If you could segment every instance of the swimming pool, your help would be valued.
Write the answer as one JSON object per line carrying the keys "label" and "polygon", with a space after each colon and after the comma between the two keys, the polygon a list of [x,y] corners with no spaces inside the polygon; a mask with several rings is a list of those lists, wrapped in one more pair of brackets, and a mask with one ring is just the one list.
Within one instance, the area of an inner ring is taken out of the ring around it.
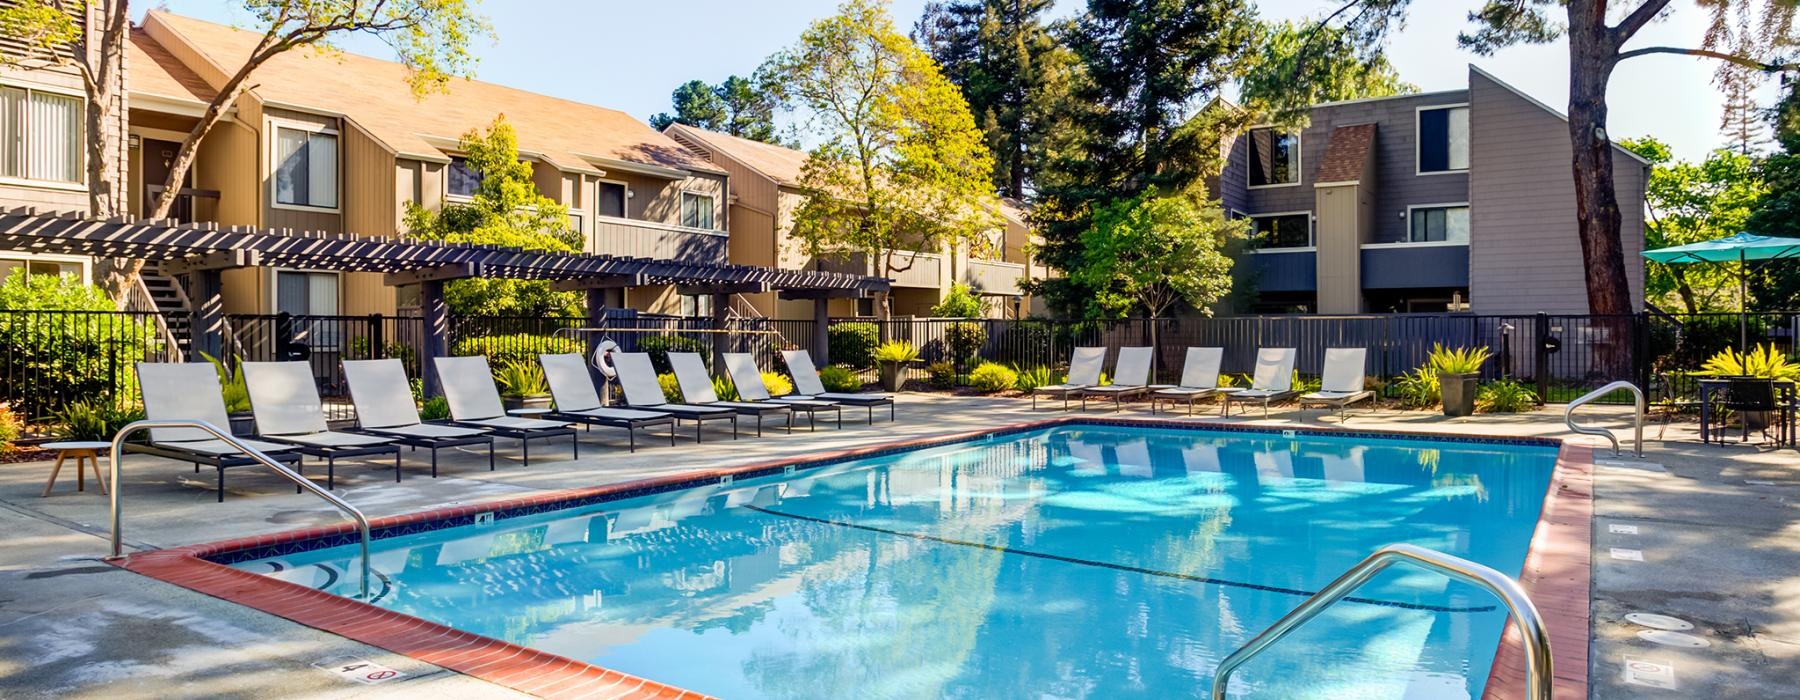
{"label": "swimming pool", "polygon": [[[1161,697],[1203,694],[1220,659],[1375,548],[1398,541],[1425,546],[1516,574],[1523,564],[1558,454],[1552,442],[1449,440],[1074,423],[853,460],[805,470],[380,539],[375,545],[376,607],[719,697]],[[1412,569],[1394,569],[1238,672],[1233,689],[1252,697],[1480,697],[1506,617],[1495,601],[1475,588]],[[309,548],[303,543],[273,556],[263,547],[215,558],[247,571],[345,595],[354,593],[354,547]]]}

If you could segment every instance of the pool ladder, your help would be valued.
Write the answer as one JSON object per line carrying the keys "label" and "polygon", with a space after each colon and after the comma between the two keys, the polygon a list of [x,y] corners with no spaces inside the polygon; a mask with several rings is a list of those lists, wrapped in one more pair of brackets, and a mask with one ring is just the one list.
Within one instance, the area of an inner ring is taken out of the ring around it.
{"label": "pool ladder", "polygon": [[1634,453],[1637,458],[1643,458],[1643,431],[1646,413],[1646,398],[1644,392],[1631,382],[1622,380],[1610,383],[1570,402],[1565,409],[1564,418],[1565,424],[1570,431],[1581,434],[1602,436],[1610,441],[1616,458],[1621,453],[1619,440],[1611,430],[1579,425],[1574,422],[1573,415],[1575,409],[1620,389],[1627,389],[1635,396]]}
{"label": "pool ladder", "polygon": [[1381,571],[1396,563],[1412,564],[1485,589],[1503,601],[1521,633],[1526,667],[1526,687],[1524,697],[1528,700],[1551,700],[1553,672],[1548,633],[1537,610],[1516,581],[1490,567],[1432,550],[1408,544],[1392,544],[1378,550],[1342,575],[1224,659],[1216,669],[1211,694],[1212,700],[1225,700],[1231,676],[1239,667],[1346,597]]}
{"label": "pool ladder", "polygon": [[139,431],[158,428],[189,428],[201,430],[231,446],[257,463],[272,470],[323,499],[353,519],[360,537],[360,599],[369,600],[370,559],[370,523],[362,512],[328,490],[320,488],[300,474],[284,466],[264,453],[248,445],[208,422],[197,420],[139,420],[126,425],[112,439],[109,463],[111,552],[107,559],[114,560],[122,558],[122,493],[120,481],[120,465],[126,438]]}

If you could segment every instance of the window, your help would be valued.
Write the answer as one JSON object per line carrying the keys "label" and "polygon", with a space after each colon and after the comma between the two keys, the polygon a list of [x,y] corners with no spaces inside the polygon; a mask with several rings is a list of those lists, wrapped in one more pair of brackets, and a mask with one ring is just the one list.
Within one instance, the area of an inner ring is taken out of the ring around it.
{"label": "window", "polygon": [[282,205],[334,209],[337,205],[337,135],[331,132],[278,126],[275,130],[275,203]]}
{"label": "window", "polygon": [[1254,225],[1254,234],[1260,242],[1258,247],[1263,249],[1282,248],[1299,248],[1311,246],[1311,216],[1305,213],[1253,217]]}
{"label": "window", "polygon": [[698,193],[683,192],[681,196],[682,210],[682,225],[691,228],[697,228],[710,230],[714,229],[714,200],[712,196]]}
{"label": "window", "polygon": [[446,195],[454,197],[473,197],[482,180],[482,176],[468,166],[466,158],[454,156],[446,170]]}
{"label": "window", "polygon": [[3,281],[13,274],[36,275],[71,275],[83,283],[88,282],[88,268],[84,261],[73,259],[53,259],[27,256],[0,258],[0,281]]}
{"label": "window", "polygon": [[597,215],[621,218],[626,218],[627,189],[625,184],[621,183],[601,181],[597,185]]}
{"label": "window", "polygon": [[712,299],[710,295],[680,295],[681,315],[685,317],[710,317],[713,312]]}
{"label": "window", "polygon": [[1421,109],[1418,113],[1418,172],[1431,173],[1465,171],[1469,168],[1469,111],[1467,105]]}
{"label": "window", "polygon": [[298,315],[336,315],[338,311],[338,277],[336,273],[326,272],[278,271],[276,275],[276,312]]}
{"label": "window", "polygon": [[79,184],[84,181],[83,101],[79,98],[15,87],[0,87],[0,176],[41,181]]}
{"label": "window", "polygon": [[1467,243],[1469,239],[1469,208],[1465,206],[1449,206],[1419,207],[1411,209],[1409,215],[1410,223],[1409,242],[1444,242]]}
{"label": "window", "polygon": [[1254,128],[1249,133],[1249,186],[1256,187],[1298,184],[1300,177],[1300,136],[1296,133],[1284,133],[1270,127]]}

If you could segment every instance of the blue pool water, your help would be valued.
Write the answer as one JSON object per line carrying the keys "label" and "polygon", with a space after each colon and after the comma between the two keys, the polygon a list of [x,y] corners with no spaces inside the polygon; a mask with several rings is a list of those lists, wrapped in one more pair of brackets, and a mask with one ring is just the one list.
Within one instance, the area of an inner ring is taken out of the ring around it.
{"label": "blue pool water", "polygon": [[[385,580],[377,606],[724,698],[1159,698],[1203,695],[1218,661],[1378,546],[1406,541],[1518,574],[1556,458],[1545,446],[1093,426],[1067,426],[913,451],[800,472],[378,541],[372,561]],[[1475,588],[1420,571],[1396,568],[1245,667],[1234,678],[1234,694],[1264,698],[1478,698],[1506,619],[1497,602]],[[354,548],[340,547],[235,565],[347,595],[353,594]]]}

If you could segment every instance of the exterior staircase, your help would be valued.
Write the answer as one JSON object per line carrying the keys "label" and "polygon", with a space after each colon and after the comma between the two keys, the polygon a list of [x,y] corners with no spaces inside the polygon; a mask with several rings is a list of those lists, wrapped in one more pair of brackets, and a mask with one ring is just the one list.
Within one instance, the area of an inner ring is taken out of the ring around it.
{"label": "exterior staircase", "polygon": [[163,326],[167,328],[166,340],[172,344],[182,357],[187,356],[191,345],[192,334],[191,323],[191,304],[183,289],[175,279],[162,273],[157,262],[147,261],[140,274],[141,294],[144,302],[133,305],[147,307],[135,310],[158,312],[161,316]]}

